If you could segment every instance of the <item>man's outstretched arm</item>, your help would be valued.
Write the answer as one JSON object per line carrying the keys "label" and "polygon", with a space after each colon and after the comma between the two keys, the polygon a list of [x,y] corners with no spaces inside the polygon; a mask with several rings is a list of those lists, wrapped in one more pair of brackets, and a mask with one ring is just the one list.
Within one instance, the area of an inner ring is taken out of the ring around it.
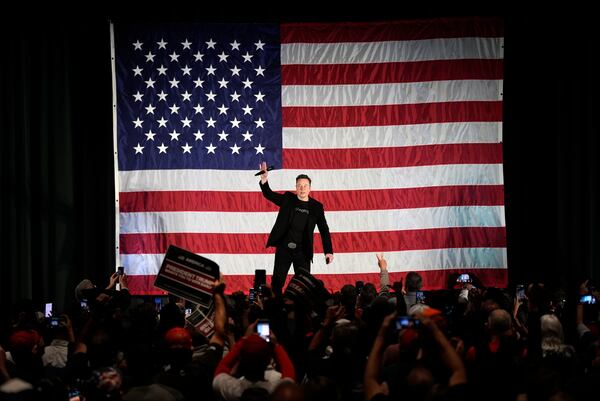
{"label": "man's outstretched arm", "polygon": [[317,224],[322,241],[323,248],[327,263],[331,263],[333,260],[333,251],[331,238],[329,228],[324,215],[324,210],[317,220]]}

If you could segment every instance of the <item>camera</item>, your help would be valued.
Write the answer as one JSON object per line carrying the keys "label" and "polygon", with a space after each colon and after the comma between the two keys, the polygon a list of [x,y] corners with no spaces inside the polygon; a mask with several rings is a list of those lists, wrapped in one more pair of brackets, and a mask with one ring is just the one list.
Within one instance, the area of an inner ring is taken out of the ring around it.
{"label": "camera", "polygon": [[400,316],[396,318],[396,330],[400,330],[405,329],[411,327],[418,328],[420,325],[420,321],[417,319],[413,318],[409,316]]}
{"label": "camera", "polygon": [[594,296],[592,295],[582,295],[580,299],[580,304],[590,304],[588,305],[595,304],[596,302],[596,300]]}
{"label": "camera", "polygon": [[257,322],[257,323],[256,327],[258,335],[266,341],[269,342],[270,340],[270,328],[269,321],[266,319],[262,319]]}

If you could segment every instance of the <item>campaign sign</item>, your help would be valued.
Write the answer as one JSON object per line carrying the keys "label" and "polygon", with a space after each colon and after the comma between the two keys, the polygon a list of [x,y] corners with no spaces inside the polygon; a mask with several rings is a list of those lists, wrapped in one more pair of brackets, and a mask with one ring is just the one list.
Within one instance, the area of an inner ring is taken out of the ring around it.
{"label": "campaign sign", "polygon": [[157,275],[154,285],[170,293],[190,301],[203,307],[209,307],[212,299],[214,281],[219,278],[219,268],[218,264],[211,260],[178,247],[170,245]]}

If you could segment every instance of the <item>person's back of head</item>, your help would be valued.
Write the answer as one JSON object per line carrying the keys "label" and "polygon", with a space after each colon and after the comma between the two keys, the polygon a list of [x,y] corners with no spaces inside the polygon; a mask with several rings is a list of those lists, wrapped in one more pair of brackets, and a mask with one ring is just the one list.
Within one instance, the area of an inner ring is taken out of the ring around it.
{"label": "person's back of head", "polygon": [[491,334],[501,335],[506,333],[510,330],[512,326],[512,322],[510,314],[506,311],[502,309],[495,309],[489,314],[488,319],[488,327]]}
{"label": "person's back of head", "polygon": [[283,381],[277,386],[271,395],[270,401],[303,401],[304,399],[301,388],[295,383],[290,381]]}
{"label": "person's back of head", "polygon": [[242,339],[243,342],[240,354],[240,361],[239,370],[241,375],[253,382],[264,380],[264,373],[272,357],[272,351],[269,343],[268,343],[257,334],[253,334]]}
{"label": "person's back of head", "polygon": [[340,395],[337,388],[336,383],[332,380],[324,376],[316,376],[308,379],[308,381],[304,382],[302,386],[305,400],[318,401],[336,401],[340,400]]}
{"label": "person's back of head", "polygon": [[422,287],[423,285],[422,278],[418,273],[414,272],[408,272],[405,279],[405,286],[407,291],[410,292],[419,291]]}
{"label": "person's back of head", "polygon": [[434,379],[431,371],[421,366],[417,366],[410,370],[405,380],[405,387],[402,396],[410,400],[424,400],[428,399],[434,385]]}
{"label": "person's back of head", "polygon": [[365,283],[363,289],[361,290],[360,297],[360,302],[363,308],[368,306],[374,301],[377,296],[377,290],[375,286],[371,283]]}
{"label": "person's back of head", "polygon": [[269,401],[269,394],[267,390],[261,387],[251,387],[244,390],[240,398],[240,401]]}

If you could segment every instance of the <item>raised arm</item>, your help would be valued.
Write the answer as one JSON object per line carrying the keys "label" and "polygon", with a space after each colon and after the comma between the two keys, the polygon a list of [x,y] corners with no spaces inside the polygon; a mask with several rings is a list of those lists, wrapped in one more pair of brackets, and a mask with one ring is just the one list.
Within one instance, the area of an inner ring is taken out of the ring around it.
{"label": "raised arm", "polygon": [[378,261],[378,265],[380,269],[380,293],[390,293],[390,286],[388,269],[388,265],[386,260],[383,254],[384,253],[376,254],[376,256]]}
{"label": "raised arm", "polygon": [[260,177],[261,179],[259,184],[264,197],[278,206],[281,206],[283,203],[285,198],[283,194],[280,194],[272,191],[269,185],[268,181],[268,177],[267,166],[266,162],[264,162],[258,167],[264,172]]}
{"label": "raised arm", "polygon": [[387,386],[379,381],[381,361],[382,361],[382,355],[385,348],[385,340],[386,334],[390,327],[396,316],[396,313],[386,316],[380,328],[377,336],[370,352],[365,369],[364,378],[364,391],[366,400],[370,400],[377,394],[388,394]]}
{"label": "raised arm", "polygon": [[215,331],[214,335],[210,338],[210,343],[215,343],[223,346],[226,339],[226,325],[227,317],[225,301],[223,293],[225,286],[222,280],[222,274],[220,279],[216,280],[215,285],[214,302],[215,308],[215,312],[214,325]]}

